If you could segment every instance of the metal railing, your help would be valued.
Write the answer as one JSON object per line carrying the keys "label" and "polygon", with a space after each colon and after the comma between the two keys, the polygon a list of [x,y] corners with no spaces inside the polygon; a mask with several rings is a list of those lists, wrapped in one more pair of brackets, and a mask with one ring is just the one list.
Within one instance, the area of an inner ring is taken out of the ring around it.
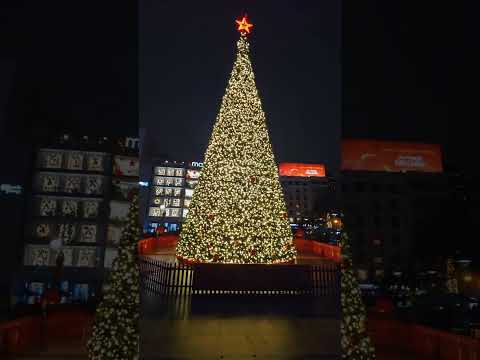
{"label": "metal railing", "polygon": [[239,265],[217,264],[199,264],[191,265],[174,263],[142,256],[139,260],[141,284],[143,290],[156,294],[167,295],[217,295],[236,294],[259,295],[299,295],[322,296],[340,296],[340,269],[337,263],[330,263],[306,265]]}

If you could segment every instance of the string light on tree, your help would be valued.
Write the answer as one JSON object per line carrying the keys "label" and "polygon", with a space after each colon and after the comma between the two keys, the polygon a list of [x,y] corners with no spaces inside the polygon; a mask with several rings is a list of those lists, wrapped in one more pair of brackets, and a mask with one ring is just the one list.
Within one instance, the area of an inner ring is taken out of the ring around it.
{"label": "string light on tree", "polygon": [[286,215],[287,211],[270,140],[265,116],[255,82],[249,51],[249,43],[247,37],[253,27],[245,16],[240,20],[236,20],[241,37],[238,41],[236,58],[213,130],[205,156],[204,166],[190,204],[188,215],[182,229],[177,247],[177,256],[187,261],[231,263],[279,263],[293,261],[296,255],[291,229]]}
{"label": "string light on tree", "polygon": [[355,275],[352,260],[349,239],[344,227],[341,232],[341,236],[340,243],[342,255],[341,274],[341,308],[342,312],[341,329],[341,337],[342,359],[347,360],[372,360],[376,359],[375,350],[366,329],[366,320],[367,322],[366,310],[362,300],[358,281]]}
{"label": "string light on tree", "polygon": [[139,360],[139,306],[140,302],[139,289],[139,272],[137,254],[137,245],[141,232],[138,220],[138,196],[134,195],[129,209],[128,222],[123,231],[118,250],[118,254],[113,263],[111,272],[105,282],[103,299],[96,309],[95,320],[92,335],[87,345],[89,360],[123,360],[130,359]]}

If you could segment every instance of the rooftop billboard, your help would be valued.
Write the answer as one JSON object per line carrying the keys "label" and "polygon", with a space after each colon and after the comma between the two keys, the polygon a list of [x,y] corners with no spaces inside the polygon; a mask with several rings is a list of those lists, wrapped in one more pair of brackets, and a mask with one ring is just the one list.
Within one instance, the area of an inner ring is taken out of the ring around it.
{"label": "rooftop billboard", "polygon": [[415,143],[392,142],[369,140],[342,140],[342,157],[341,170],[348,170],[372,171],[393,172],[408,172],[406,171],[437,173],[443,171],[441,151],[440,145]]}
{"label": "rooftop billboard", "polygon": [[325,177],[325,166],[322,164],[315,164],[293,163],[279,163],[279,176],[304,177]]}

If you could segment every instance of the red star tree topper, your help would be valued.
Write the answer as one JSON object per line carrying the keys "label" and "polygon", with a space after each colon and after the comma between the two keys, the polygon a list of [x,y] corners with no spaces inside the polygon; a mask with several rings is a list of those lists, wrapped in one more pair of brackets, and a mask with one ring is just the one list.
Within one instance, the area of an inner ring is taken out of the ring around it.
{"label": "red star tree topper", "polygon": [[253,24],[249,23],[248,22],[246,14],[241,20],[236,20],[236,22],[238,25],[238,29],[237,29],[240,33],[244,34],[248,33],[249,34],[251,30],[249,29],[253,27]]}

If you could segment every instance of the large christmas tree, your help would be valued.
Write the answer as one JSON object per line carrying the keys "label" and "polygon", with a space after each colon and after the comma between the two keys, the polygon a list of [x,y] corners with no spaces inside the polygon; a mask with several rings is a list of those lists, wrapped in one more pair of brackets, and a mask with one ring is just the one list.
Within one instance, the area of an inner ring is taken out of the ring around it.
{"label": "large christmas tree", "polygon": [[247,37],[251,26],[244,17],[241,21],[237,21],[241,35],[237,43],[237,55],[222,103],[205,156],[204,167],[194,193],[187,217],[181,233],[177,249],[177,256],[190,261],[230,263],[275,263],[291,261],[296,255],[282,190],[279,180],[278,172],[269,138],[266,120],[256,86],[252,66],[249,55],[249,43]]}
{"label": "large christmas tree", "polygon": [[137,196],[135,195],[130,206],[127,224],[123,231],[118,250],[118,255],[113,263],[111,272],[105,283],[103,299],[97,307],[93,332],[87,345],[90,360],[129,360],[139,359],[139,282],[139,271],[137,253],[137,244],[141,234],[139,226]]}
{"label": "large christmas tree", "polygon": [[343,230],[341,236],[342,265],[341,270],[341,308],[342,312],[341,329],[341,336],[342,358],[346,360],[375,360],[375,352],[366,328],[366,310],[362,300],[359,285],[354,271],[349,241],[347,233]]}

